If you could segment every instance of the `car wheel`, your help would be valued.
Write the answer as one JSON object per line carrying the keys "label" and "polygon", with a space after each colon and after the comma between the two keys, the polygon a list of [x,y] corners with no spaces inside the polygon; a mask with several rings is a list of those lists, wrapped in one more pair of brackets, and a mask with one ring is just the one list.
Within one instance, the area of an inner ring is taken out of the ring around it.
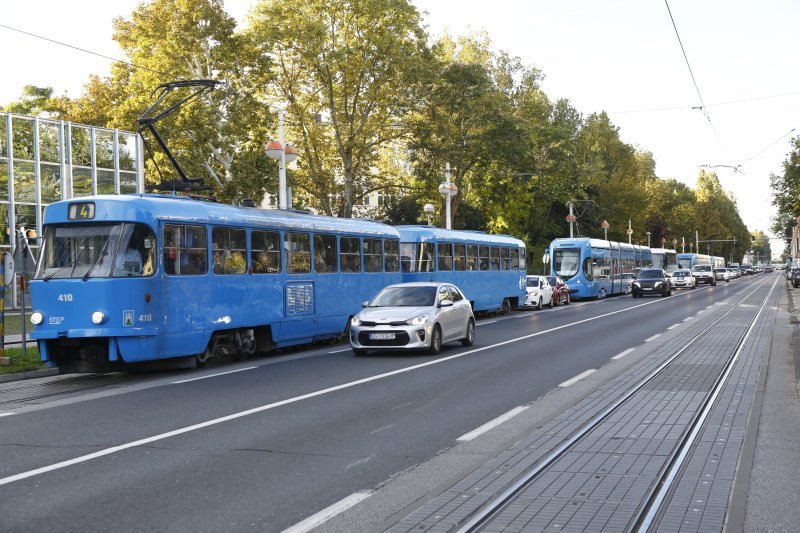
{"label": "car wheel", "polygon": [[462,346],[473,346],[475,339],[475,325],[474,321],[471,317],[468,322],[467,327],[466,336],[461,340]]}
{"label": "car wheel", "polygon": [[552,309],[554,306],[554,302],[556,301],[556,297],[554,296],[552,296],[548,304],[548,307]]}
{"label": "car wheel", "polygon": [[441,350],[442,346],[442,332],[440,326],[437,324],[435,324],[431,336],[431,343],[427,353],[434,355],[439,354]]}
{"label": "car wheel", "polygon": [[358,356],[363,356],[367,354],[367,350],[366,349],[362,349],[354,348],[352,349],[354,356],[360,357]]}
{"label": "car wheel", "polygon": [[537,310],[541,310],[543,306],[543,300],[540,296],[538,302],[538,303],[535,309]]}

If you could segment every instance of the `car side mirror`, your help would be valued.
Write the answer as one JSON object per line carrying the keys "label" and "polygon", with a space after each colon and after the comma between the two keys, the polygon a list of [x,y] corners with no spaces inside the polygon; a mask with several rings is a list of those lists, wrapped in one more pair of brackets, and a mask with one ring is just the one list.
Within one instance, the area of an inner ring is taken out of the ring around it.
{"label": "car side mirror", "polygon": [[453,301],[448,299],[447,299],[440,301],[439,307],[450,307],[454,305]]}
{"label": "car side mirror", "polygon": [[361,308],[365,308],[369,305],[369,301],[365,301],[361,302]]}

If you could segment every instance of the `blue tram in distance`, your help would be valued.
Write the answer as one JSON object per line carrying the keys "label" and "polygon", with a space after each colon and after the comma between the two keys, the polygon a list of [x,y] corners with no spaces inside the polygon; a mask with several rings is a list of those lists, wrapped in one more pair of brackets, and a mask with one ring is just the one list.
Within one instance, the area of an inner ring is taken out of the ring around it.
{"label": "blue tram in distance", "polygon": [[404,282],[425,281],[446,281],[458,286],[472,305],[475,312],[517,309],[524,300],[526,289],[526,250],[523,241],[510,236],[490,234],[476,231],[442,229],[431,226],[400,225],[396,227],[400,235],[400,246],[402,277]]}
{"label": "blue tram in distance", "polygon": [[688,269],[692,269],[696,265],[704,264],[712,266],[712,269],[721,268],[725,268],[725,260],[723,257],[706,255],[707,254],[689,253],[679,253],[677,257],[679,268]]}
{"label": "blue tram in distance", "polygon": [[574,298],[604,298],[611,295],[625,293],[628,284],[618,274],[631,273],[638,268],[647,268],[652,266],[652,253],[649,247],[590,238],[578,237],[580,238],[559,238],[552,241],[548,249],[551,275],[556,275],[565,280]]}
{"label": "blue tram in distance", "polygon": [[37,340],[42,360],[69,370],[93,371],[147,361],[189,357],[201,364],[213,356],[262,351],[341,335],[361,304],[387,285],[400,282],[399,232],[390,226],[369,220],[327,217],[289,211],[259,209],[202,202],[180,196],[144,195],[86,197],[54,203],[45,210],[43,244],[35,276],[30,285],[34,326],[31,336]]}
{"label": "blue tram in distance", "polygon": [[651,249],[652,257],[652,268],[662,268],[670,277],[674,271],[678,269],[677,253],[674,249],[654,248]]}

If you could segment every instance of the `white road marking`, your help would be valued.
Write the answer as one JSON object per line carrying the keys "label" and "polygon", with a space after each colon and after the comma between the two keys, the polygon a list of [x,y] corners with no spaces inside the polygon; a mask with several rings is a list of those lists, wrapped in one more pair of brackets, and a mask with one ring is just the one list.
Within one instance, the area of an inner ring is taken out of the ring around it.
{"label": "white road marking", "polygon": [[688,317],[684,319],[683,318],[683,322],[685,322],[689,321],[693,319],[693,317]]}
{"label": "white road marking", "polygon": [[0,486],[99,458],[124,450],[148,444],[251,415],[346,389],[414,371],[426,367],[440,364],[471,355],[529,339],[611,316],[635,310],[642,307],[668,301],[660,299],[599,315],[493,344],[461,352],[448,356],[334,386],[260,406],[221,417],[108,448],[89,454],[14,475],[0,478]]}
{"label": "white road marking", "polygon": [[658,333],[644,340],[646,341],[643,342],[648,342],[652,341],[661,336],[661,333]]}
{"label": "white road marking", "polygon": [[630,348],[616,355],[611,358],[613,360],[618,360],[635,351],[635,348]]}
{"label": "white road marking", "polygon": [[8,412],[3,412],[5,413],[0,413],[0,417],[9,416],[13,415],[16,413]]}
{"label": "white road marking", "polygon": [[342,349],[330,351],[326,352],[329,354],[342,353],[342,352],[351,351],[351,348],[345,348],[343,349]]}
{"label": "white road marking", "polygon": [[194,381],[216,377],[220,376],[239,372],[259,368],[254,366],[252,367],[248,367],[209,375],[177,381],[171,382],[174,384],[180,384]]}
{"label": "white road marking", "polygon": [[667,330],[671,330],[676,328],[680,326],[682,324],[678,323],[668,327]]}
{"label": "white road marking", "polygon": [[477,326],[488,325],[488,324],[492,324],[497,322],[497,320],[490,320],[492,321],[482,322],[477,323]]}
{"label": "white road marking", "polygon": [[590,369],[560,384],[559,383],[559,387],[566,387],[570,386],[574,384],[595,372],[596,372],[596,369]]}
{"label": "white road marking", "polygon": [[482,434],[488,431],[528,409],[528,406],[519,406],[512,409],[506,413],[484,424],[470,432],[458,438],[457,441],[470,441]]}
{"label": "white road marking", "polygon": [[373,492],[368,491],[364,492],[357,492],[324,509],[289,528],[284,530],[282,533],[304,533],[310,531],[339,514],[352,507],[370,496]]}

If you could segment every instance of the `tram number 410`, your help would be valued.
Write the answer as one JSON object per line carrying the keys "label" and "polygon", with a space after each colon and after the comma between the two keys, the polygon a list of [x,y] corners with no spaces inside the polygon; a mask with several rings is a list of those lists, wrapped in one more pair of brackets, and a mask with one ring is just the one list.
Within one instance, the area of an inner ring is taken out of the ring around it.
{"label": "tram number 410", "polygon": [[73,295],[70,293],[62,293],[64,294],[59,294],[57,299],[61,302],[72,302],[73,300]]}

